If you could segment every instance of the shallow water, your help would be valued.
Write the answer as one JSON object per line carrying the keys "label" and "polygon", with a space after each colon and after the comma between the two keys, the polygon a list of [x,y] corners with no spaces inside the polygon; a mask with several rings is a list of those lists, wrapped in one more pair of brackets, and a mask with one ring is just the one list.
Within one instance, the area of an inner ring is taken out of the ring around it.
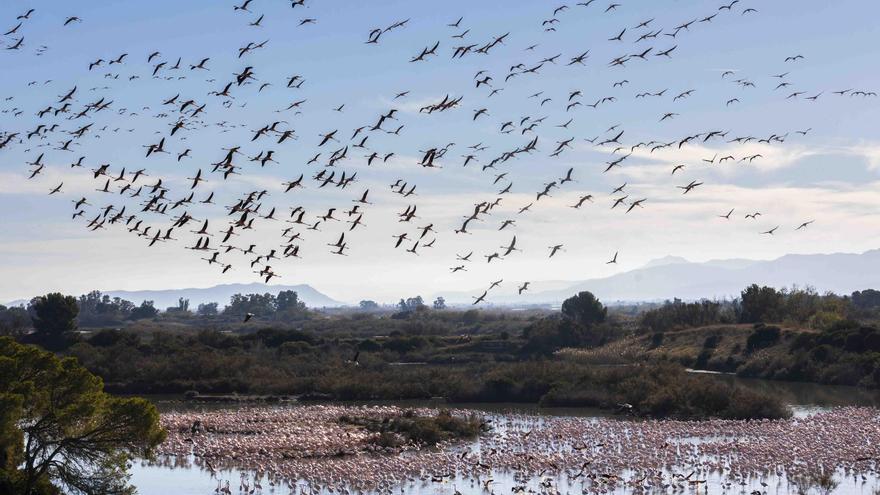
{"label": "shallow water", "polygon": [[[615,473],[630,483],[608,486],[599,479],[592,481],[576,476],[576,470],[563,471],[558,474],[519,479],[510,471],[493,470],[476,477],[469,474],[435,481],[426,473],[421,479],[404,482],[386,493],[451,494],[457,490],[463,494],[512,493],[514,489],[524,489],[526,493],[632,493],[716,493],[749,494],[756,490],[764,494],[798,493],[797,486],[783,474],[778,475],[769,465],[763,475],[744,476],[707,470],[687,480],[676,479],[673,475],[684,477],[689,473],[665,470],[651,485],[632,482],[641,478],[642,473],[627,471]],[[253,489],[255,474],[234,469],[218,471],[215,476],[200,466],[200,458],[167,456],[155,463],[137,462],[131,470],[131,481],[143,495],[188,494],[210,494],[228,482],[232,494],[246,493],[240,488],[242,478]],[[880,402],[880,394],[854,388],[748,380],[716,374],[719,379],[777,394],[791,404],[796,417],[804,417],[842,406],[877,406]],[[608,416],[595,410],[577,409],[541,409],[531,405],[509,404],[478,404],[456,405],[435,401],[407,401],[394,404],[403,407],[457,407],[481,411],[494,420],[497,429],[516,424],[517,418],[528,418],[530,429],[543,421],[537,415],[551,422],[557,417],[599,418]],[[838,470],[833,477],[838,486],[829,493],[845,495],[873,495],[880,487],[880,480],[874,466],[855,474]],[[300,479],[293,486],[287,481],[274,482],[265,475],[258,479],[263,488],[253,493],[345,493],[346,486],[310,488],[306,480]],[[168,411],[228,409],[235,406],[213,404],[207,405],[157,400],[161,410]],[[464,445],[473,452],[480,453],[481,441],[477,440]],[[687,441],[696,443],[711,440],[697,437]],[[294,404],[280,407],[302,407]],[[815,488],[809,493],[821,493]],[[688,481],[702,481],[694,485]]]}
{"label": "shallow water", "polygon": [[[138,493],[149,495],[177,494],[182,495],[211,495],[219,487],[218,478],[223,486],[228,479],[232,494],[245,493],[240,486],[240,471],[224,471],[219,473],[217,478],[211,478],[207,473],[189,469],[149,466],[136,466],[133,470],[132,482],[138,487]],[[797,487],[781,477],[771,476],[760,479],[751,479],[744,487],[740,482],[726,483],[719,474],[708,477],[708,482],[696,488],[685,483],[675,492],[672,487],[649,489],[634,487],[618,487],[600,492],[618,495],[637,493],[711,493],[748,494],[756,490],[769,495],[793,494],[798,492]],[[518,482],[509,475],[493,473],[490,484],[491,493],[512,493],[515,487],[526,486],[526,493],[555,493],[554,489],[562,493],[600,493],[596,489],[565,477],[540,477],[525,483]],[[429,479],[403,484],[392,493],[428,495],[452,494],[456,490],[465,495],[488,494],[484,484],[488,478],[479,479],[457,479],[434,482]],[[840,484],[830,493],[840,495],[873,495],[880,485],[876,476],[863,480],[859,477],[847,476],[841,471],[834,477]],[[329,494],[334,493],[324,489],[311,492],[308,483],[302,480],[298,481],[295,488],[281,483],[271,487],[269,478],[265,476],[261,478],[262,491],[257,489],[256,493],[274,494],[311,493]],[[252,473],[247,473],[247,482],[252,485],[255,478]],[[814,488],[810,493],[822,493]]]}

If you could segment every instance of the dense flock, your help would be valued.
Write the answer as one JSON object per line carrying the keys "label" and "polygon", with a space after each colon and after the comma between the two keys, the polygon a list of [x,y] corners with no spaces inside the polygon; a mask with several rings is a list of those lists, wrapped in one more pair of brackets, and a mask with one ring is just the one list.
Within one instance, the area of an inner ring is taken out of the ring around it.
{"label": "dense flock", "polygon": [[[864,486],[876,481],[876,461],[880,455],[880,412],[872,408],[846,407],[785,420],[745,421],[713,420],[700,422],[552,416],[452,410],[453,416],[481,415],[488,428],[476,441],[446,442],[430,447],[410,444],[397,448],[378,447],[375,433],[340,422],[340,417],[391,418],[407,412],[398,406],[361,406],[312,405],[305,406],[169,413],[162,420],[170,435],[158,451],[164,462],[179,465],[191,461],[217,478],[217,492],[268,490],[389,493],[436,486],[443,492],[454,492],[561,490],[589,493],[674,492],[689,489],[706,492],[710,486],[735,493],[745,490],[789,492],[809,481],[812,485],[831,473],[838,483],[846,480]],[[254,473],[252,477],[230,480],[229,469]],[[418,409],[411,412],[421,416],[436,415],[436,410]]]}

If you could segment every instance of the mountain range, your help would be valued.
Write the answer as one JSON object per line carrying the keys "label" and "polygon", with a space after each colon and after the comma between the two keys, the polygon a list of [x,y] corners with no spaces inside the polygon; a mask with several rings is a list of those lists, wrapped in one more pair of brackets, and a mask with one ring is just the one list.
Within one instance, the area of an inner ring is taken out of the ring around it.
{"label": "mountain range", "polygon": [[[580,281],[532,281],[528,291],[520,295],[513,288],[522,282],[512,282],[504,284],[512,289],[494,289],[488,299],[493,305],[516,306],[535,304],[556,305],[580,291],[590,291],[606,303],[654,301],[678,298],[686,300],[734,298],[751,283],[781,288],[796,285],[802,287],[810,286],[821,292],[830,291],[841,294],[869,288],[880,288],[880,248],[862,253],[808,254],[790,254],[771,260],[726,259],[703,262],[691,262],[681,257],[669,256],[651,261],[642,267],[603,278]],[[179,298],[189,299],[192,309],[205,302],[218,302],[223,308],[234,294],[267,293],[276,294],[284,290],[294,290],[310,308],[337,307],[351,305],[332,298],[308,285],[271,285],[254,283],[220,285],[204,288],[129,291],[113,290],[103,292],[113,297],[118,297],[137,303],[151,299],[158,309],[176,306]],[[426,299],[428,303],[438,296],[443,296],[448,304],[470,305],[473,295],[483,291],[475,289],[469,291],[439,292]],[[28,304],[23,301],[12,301],[9,305]]]}
{"label": "mountain range", "polygon": [[[841,294],[848,294],[854,291],[869,288],[880,288],[880,248],[857,254],[844,253],[799,255],[793,254],[766,261],[739,259],[716,260],[705,262],[691,262],[683,258],[671,256],[652,261],[640,268],[603,278],[574,282],[532,282],[529,291],[519,295],[513,290],[503,291],[496,289],[488,299],[495,304],[557,304],[578,292],[588,290],[605,302],[626,302],[653,301],[677,298],[688,300],[736,297],[747,286],[753,283],[780,288],[796,285],[800,287],[810,286],[821,292],[830,291]],[[451,304],[471,303],[474,292],[439,293]]]}

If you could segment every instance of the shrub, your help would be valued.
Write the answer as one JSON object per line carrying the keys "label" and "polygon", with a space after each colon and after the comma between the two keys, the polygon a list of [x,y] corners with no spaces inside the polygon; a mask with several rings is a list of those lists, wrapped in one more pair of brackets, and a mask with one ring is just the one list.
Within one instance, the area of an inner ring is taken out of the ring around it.
{"label": "shrub", "polygon": [[279,353],[286,355],[293,356],[312,353],[314,349],[308,342],[298,341],[289,341],[283,343],[279,348]]}
{"label": "shrub", "polygon": [[721,341],[723,336],[719,334],[714,334],[706,337],[703,344],[703,349],[715,349]]}
{"label": "shrub", "polygon": [[135,335],[117,330],[102,330],[92,335],[88,340],[89,344],[96,347],[108,347],[120,344],[133,345],[137,345],[139,340],[136,335]]}
{"label": "shrub", "polygon": [[713,354],[713,348],[705,348],[701,350],[694,363],[693,366],[698,369],[706,369],[709,360]]}
{"label": "shrub", "polygon": [[382,347],[379,343],[372,339],[364,339],[358,343],[358,349],[364,351],[371,352],[375,352],[379,351]]}
{"label": "shrub", "polygon": [[359,425],[370,431],[380,433],[372,441],[378,445],[385,447],[398,447],[406,443],[413,443],[423,445],[434,445],[440,442],[457,439],[473,438],[480,434],[484,424],[480,418],[475,416],[459,417],[454,416],[447,410],[441,410],[434,416],[420,416],[414,411],[408,410],[396,416],[387,416],[380,419],[348,416],[339,417],[339,422],[349,424]]}
{"label": "shrub", "polygon": [[682,419],[702,419],[710,417],[737,419],[781,418],[790,416],[790,412],[777,397],[750,391],[737,386],[727,385],[708,377],[687,374],[682,367],[669,363],[662,363],[648,366],[640,366],[635,369],[616,369],[600,373],[593,378],[594,383],[605,389],[606,401],[602,406],[608,408],[623,404],[631,406],[631,411],[639,415],[654,417],[672,417]]}
{"label": "shrub", "polygon": [[723,319],[721,310],[723,305],[719,302],[706,300],[692,303],[685,303],[678,299],[671,302],[667,301],[661,307],[647,311],[640,317],[640,325],[643,329],[656,332],[661,332],[681,328],[690,328],[720,323]]}
{"label": "shrub", "polygon": [[749,353],[753,352],[756,350],[766,348],[775,345],[780,339],[781,331],[778,327],[772,326],[768,326],[761,324],[757,324],[754,329],[747,339],[746,346]]}
{"label": "shrub", "polygon": [[655,332],[651,338],[651,342],[650,346],[652,349],[661,346],[664,340],[665,336],[664,332]]}

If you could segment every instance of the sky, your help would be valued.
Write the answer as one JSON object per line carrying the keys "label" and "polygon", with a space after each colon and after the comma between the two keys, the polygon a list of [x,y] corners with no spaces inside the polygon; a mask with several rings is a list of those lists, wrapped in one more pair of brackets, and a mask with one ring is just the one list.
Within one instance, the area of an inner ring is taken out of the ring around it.
{"label": "sky", "polygon": [[[8,0],[0,4],[0,34],[23,24],[14,34],[0,36],[0,137],[19,133],[0,154],[0,302],[55,291],[166,289],[255,281],[266,262],[250,266],[253,256],[237,252],[219,254],[229,271],[203,260],[212,254],[190,250],[202,221],[208,219],[215,246],[231,219],[226,208],[252,191],[266,191],[260,213],[276,208],[276,220],[256,219],[253,230],[238,230],[231,244],[282,251],[284,227],[301,233],[301,257],[270,260],[277,284],[308,284],[338,300],[391,300],[412,295],[471,289],[476,297],[494,280],[510,284],[605,277],[671,254],[695,261],[731,258],[770,259],[791,253],[860,252],[877,247],[880,236],[880,131],[875,124],[879,98],[832,94],[841,90],[878,91],[875,21],[880,4],[868,0],[741,2],[719,12],[722,2],[623,0],[608,13],[608,0],[555,11],[563,2],[457,1],[308,1],[293,8],[284,0],[253,0],[245,13],[228,1],[200,0],[147,2]],[[92,232],[85,226],[109,204],[164,232],[183,210],[199,220],[175,230],[176,241],[154,244],[119,223]],[[135,186],[162,180],[172,201],[186,197],[198,169],[206,180],[193,189],[194,201],[164,215],[140,211],[147,193],[135,199],[117,193],[139,168],[148,173]],[[316,232],[283,222],[298,205],[312,221],[334,207],[341,221],[323,221]],[[238,173],[227,179],[210,171],[232,146],[241,146]],[[311,177],[324,169],[357,177],[349,187],[320,187]],[[251,141],[255,131],[278,120],[297,137],[280,144],[272,136]],[[652,151],[638,142],[668,143],[713,130],[727,136]],[[350,232],[345,213],[368,188],[370,205],[361,205],[364,225]],[[499,206],[469,224],[467,234],[454,233],[479,202],[499,199]],[[451,58],[455,46],[486,43],[510,33],[487,53]],[[406,232],[411,240],[429,223],[434,229],[413,255],[410,240],[395,250],[393,236]],[[213,95],[250,65],[256,80],[230,90],[231,98]],[[175,96],[206,107],[196,118],[161,103]],[[537,149],[483,170],[494,158],[537,138]],[[427,114],[418,110],[447,96],[463,98],[458,108]],[[393,108],[397,113],[381,129],[350,139],[355,128],[372,124]],[[419,165],[424,150],[451,145],[433,169]],[[365,43],[371,30],[409,19],[403,26],[383,33],[378,44]],[[516,234],[518,252],[488,263],[485,257],[508,245]],[[66,150],[58,150],[70,132],[90,123],[94,126]],[[783,135],[785,141],[730,143],[734,137]],[[99,193],[108,177],[93,178],[92,170],[108,163],[113,190]],[[505,81],[513,66],[532,67],[557,54],[534,74],[519,74]],[[418,186],[413,196],[403,197],[388,186],[399,180]],[[545,184],[562,179],[571,168],[573,179],[535,201]],[[53,114],[62,96],[77,87],[69,113]],[[74,120],[75,113],[103,98],[108,108]],[[610,205],[622,196],[646,201],[631,211]],[[145,147],[164,138],[169,153],[145,157]],[[276,161],[263,167],[247,159],[271,148]],[[327,169],[328,155],[349,144],[348,158]],[[646,60],[630,59],[621,68],[608,62],[652,48]],[[438,54],[418,63],[409,60],[439,40]],[[332,245],[344,230],[347,256],[334,255]],[[398,222],[398,214],[415,205],[419,216],[410,223]],[[302,175],[304,187],[285,193],[283,184]],[[697,22],[669,37],[676,26],[716,14],[710,22]],[[623,129],[620,145],[595,146]],[[83,216],[72,218],[76,199],[87,198]],[[266,46],[238,57],[240,47],[265,41]],[[491,76],[490,86],[475,87],[475,74]],[[584,65],[567,65],[571,58],[590,50]],[[32,180],[28,178],[40,153],[44,167]],[[299,89],[286,87],[293,74],[305,80]],[[337,140],[319,147],[323,135],[335,130]],[[572,138],[570,147],[551,157],[558,143]],[[182,118],[187,127],[170,137],[171,127]],[[694,181],[703,183],[685,195],[679,187]],[[367,154],[394,155],[367,165]],[[578,209],[569,207],[585,194],[593,197]],[[41,124],[56,131],[26,136]],[[657,37],[635,42],[650,31],[663,30]],[[216,205],[198,204],[213,191]],[[620,167],[604,168],[631,151]],[[367,149],[351,147],[368,134]],[[205,57],[207,70],[189,70]],[[500,133],[503,123],[513,121],[512,132]],[[473,251],[470,264],[455,258]],[[299,111],[283,109],[301,99]],[[187,148],[191,155],[178,161],[176,155]],[[621,41],[608,41],[626,27]],[[661,97],[635,97],[665,90]],[[551,259],[550,246],[564,246]],[[107,64],[127,52],[122,64]],[[675,47],[669,58],[655,54]],[[34,8],[28,20],[15,18]],[[499,232],[505,219],[516,223]],[[84,167],[70,167],[81,156]],[[760,154],[752,163],[740,158]]]}

